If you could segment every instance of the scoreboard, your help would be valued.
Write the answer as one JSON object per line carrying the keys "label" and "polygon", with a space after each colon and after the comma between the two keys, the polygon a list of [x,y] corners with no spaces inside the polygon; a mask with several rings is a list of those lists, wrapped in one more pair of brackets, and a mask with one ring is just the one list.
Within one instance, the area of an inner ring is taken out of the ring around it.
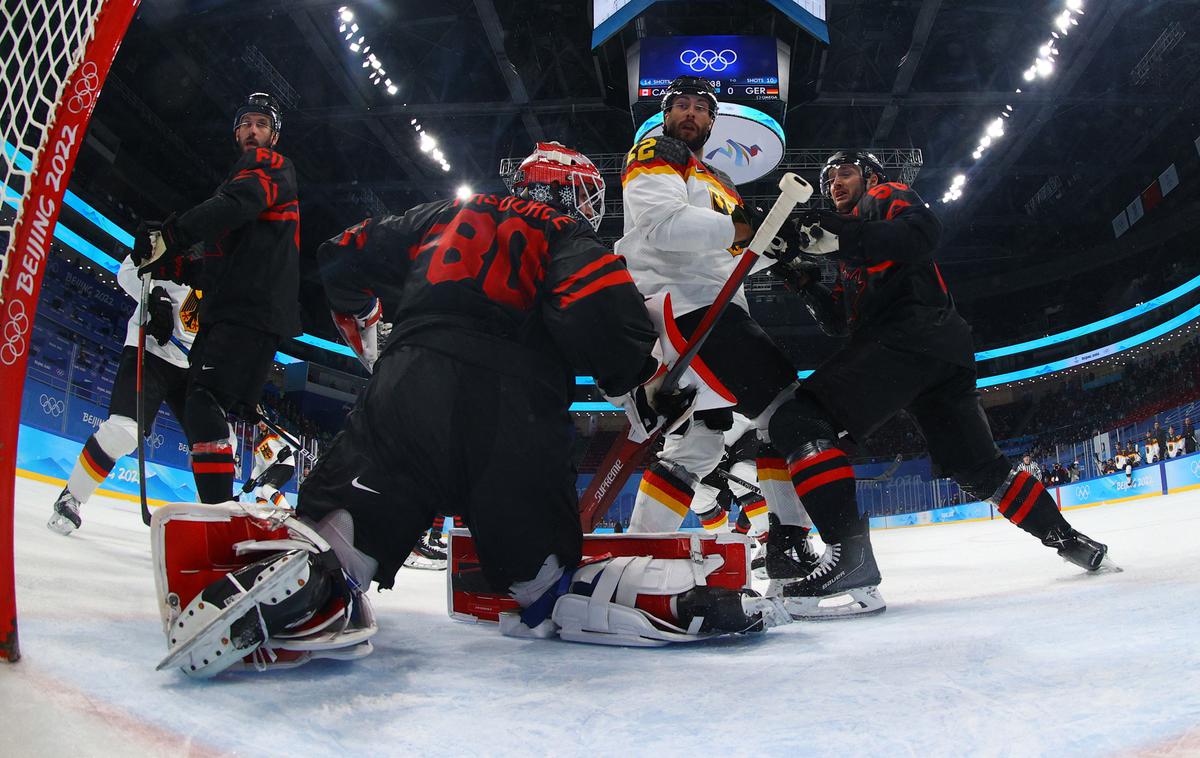
{"label": "scoreboard", "polygon": [[660,100],[667,85],[679,75],[692,75],[706,78],[712,83],[720,101],[761,102],[781,100],[779,52],[775,37],[761,36],[710,35],[703,36],[648,37],[641,40],[638,62],[636,101]]}

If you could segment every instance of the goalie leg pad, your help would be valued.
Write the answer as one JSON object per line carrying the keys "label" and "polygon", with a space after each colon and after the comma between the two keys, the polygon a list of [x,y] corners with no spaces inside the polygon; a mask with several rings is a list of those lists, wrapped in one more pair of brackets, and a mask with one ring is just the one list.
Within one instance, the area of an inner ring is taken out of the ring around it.
{"label": "goalie leg pad", "polygon": [[708,586],[704,578],[723,564],[721,556],[709,555],[701,562],[684,559],[660,559],[628,556],[608,559],[579,568],[571,579],[568,593],[557,599],[551,617],[562,639],[587,643],[646,647],[661,646],[674,642],[693,642],[725,634],[755,632],[789,619],[778,602],[761,598],[751,591]]}
{"label": "goalie leg pad", "polygon": [[281,631],[289,625],[306,619],[326,601],[329,590],[327,576],[322,572],[312,572],[307,550],[289,550],[257,562],[229,574],[200,593],[184,609],[167,634],[171,652],[158,666],[158,670],[178,666],[189,676],[205,678],[218,674],[256,651],[274,631]]}
{"label": "goalie leg pad", "polygon": [[[216,505],[179,504],[160,507],[152,523],[152,545],[156,569],[156,581],[170,654],[157,668],[181,667],[189,676],[208,677],[237,665],[259,668],[296,666],[316,658],[354,659],[371,653],[370,637],[378,630],[371,605],[339,561],[352,539],[352,524],[337,523],[338,511],[315,529],[289,513],[282,514],[276,509],[231,503]],[[357,566],[365,571],[365,581],[370,582],[370,566]],[[331,548],[326,533],[337,543]]]}

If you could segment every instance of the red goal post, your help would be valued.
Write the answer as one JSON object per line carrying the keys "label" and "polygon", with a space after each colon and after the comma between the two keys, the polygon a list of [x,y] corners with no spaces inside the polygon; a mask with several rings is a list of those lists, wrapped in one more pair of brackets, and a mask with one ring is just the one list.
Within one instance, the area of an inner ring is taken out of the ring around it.
{"label": "red goal post", "polygon": [[0,217],[0,236],[6,248],[0,264],[0,660],[15,661],[19,658],[13,553],[15,469],[20,410],[32,328],[51,239],[75,161],[103,83],[140,0],[5,0],[0,15],[4,25],[0,32],[0,77],[5,91],[0,106],[0,133],[3,137],[4,204],[17,206],[11,223]]}

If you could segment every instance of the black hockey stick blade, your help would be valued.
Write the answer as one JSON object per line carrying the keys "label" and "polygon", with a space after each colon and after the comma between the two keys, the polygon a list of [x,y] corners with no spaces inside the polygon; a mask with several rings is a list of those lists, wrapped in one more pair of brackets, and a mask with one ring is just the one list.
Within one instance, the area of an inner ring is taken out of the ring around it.
{"label": "black hockey stick blade", "polygon": [[141,315],[138,328],[138,340],[136,368],[136,413],[139,496],[141,516],[145,525],[150,527],[151,519],[147,496],[145,454],[145,396],[143,379],[144,375],[147,308],[150,289],[150,276],[142,277],[141,297],[140,301]]}

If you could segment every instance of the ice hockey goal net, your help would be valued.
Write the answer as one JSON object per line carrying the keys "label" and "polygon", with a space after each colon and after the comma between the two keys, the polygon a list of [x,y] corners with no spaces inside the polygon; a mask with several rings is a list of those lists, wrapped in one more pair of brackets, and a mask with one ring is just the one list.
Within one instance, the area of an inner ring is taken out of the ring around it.
{"label": "ice hockey goal net", "polygon": [[13,552],[15,471],[19,418],[30,337],[51,237],[76,157],[101,88],[139,0],[4,0],[0,13],[0,135],[3,141],[3,203],[0,207],[0,244],[5,252],[0,264],[0,660],[14,661],[19,658]]}

